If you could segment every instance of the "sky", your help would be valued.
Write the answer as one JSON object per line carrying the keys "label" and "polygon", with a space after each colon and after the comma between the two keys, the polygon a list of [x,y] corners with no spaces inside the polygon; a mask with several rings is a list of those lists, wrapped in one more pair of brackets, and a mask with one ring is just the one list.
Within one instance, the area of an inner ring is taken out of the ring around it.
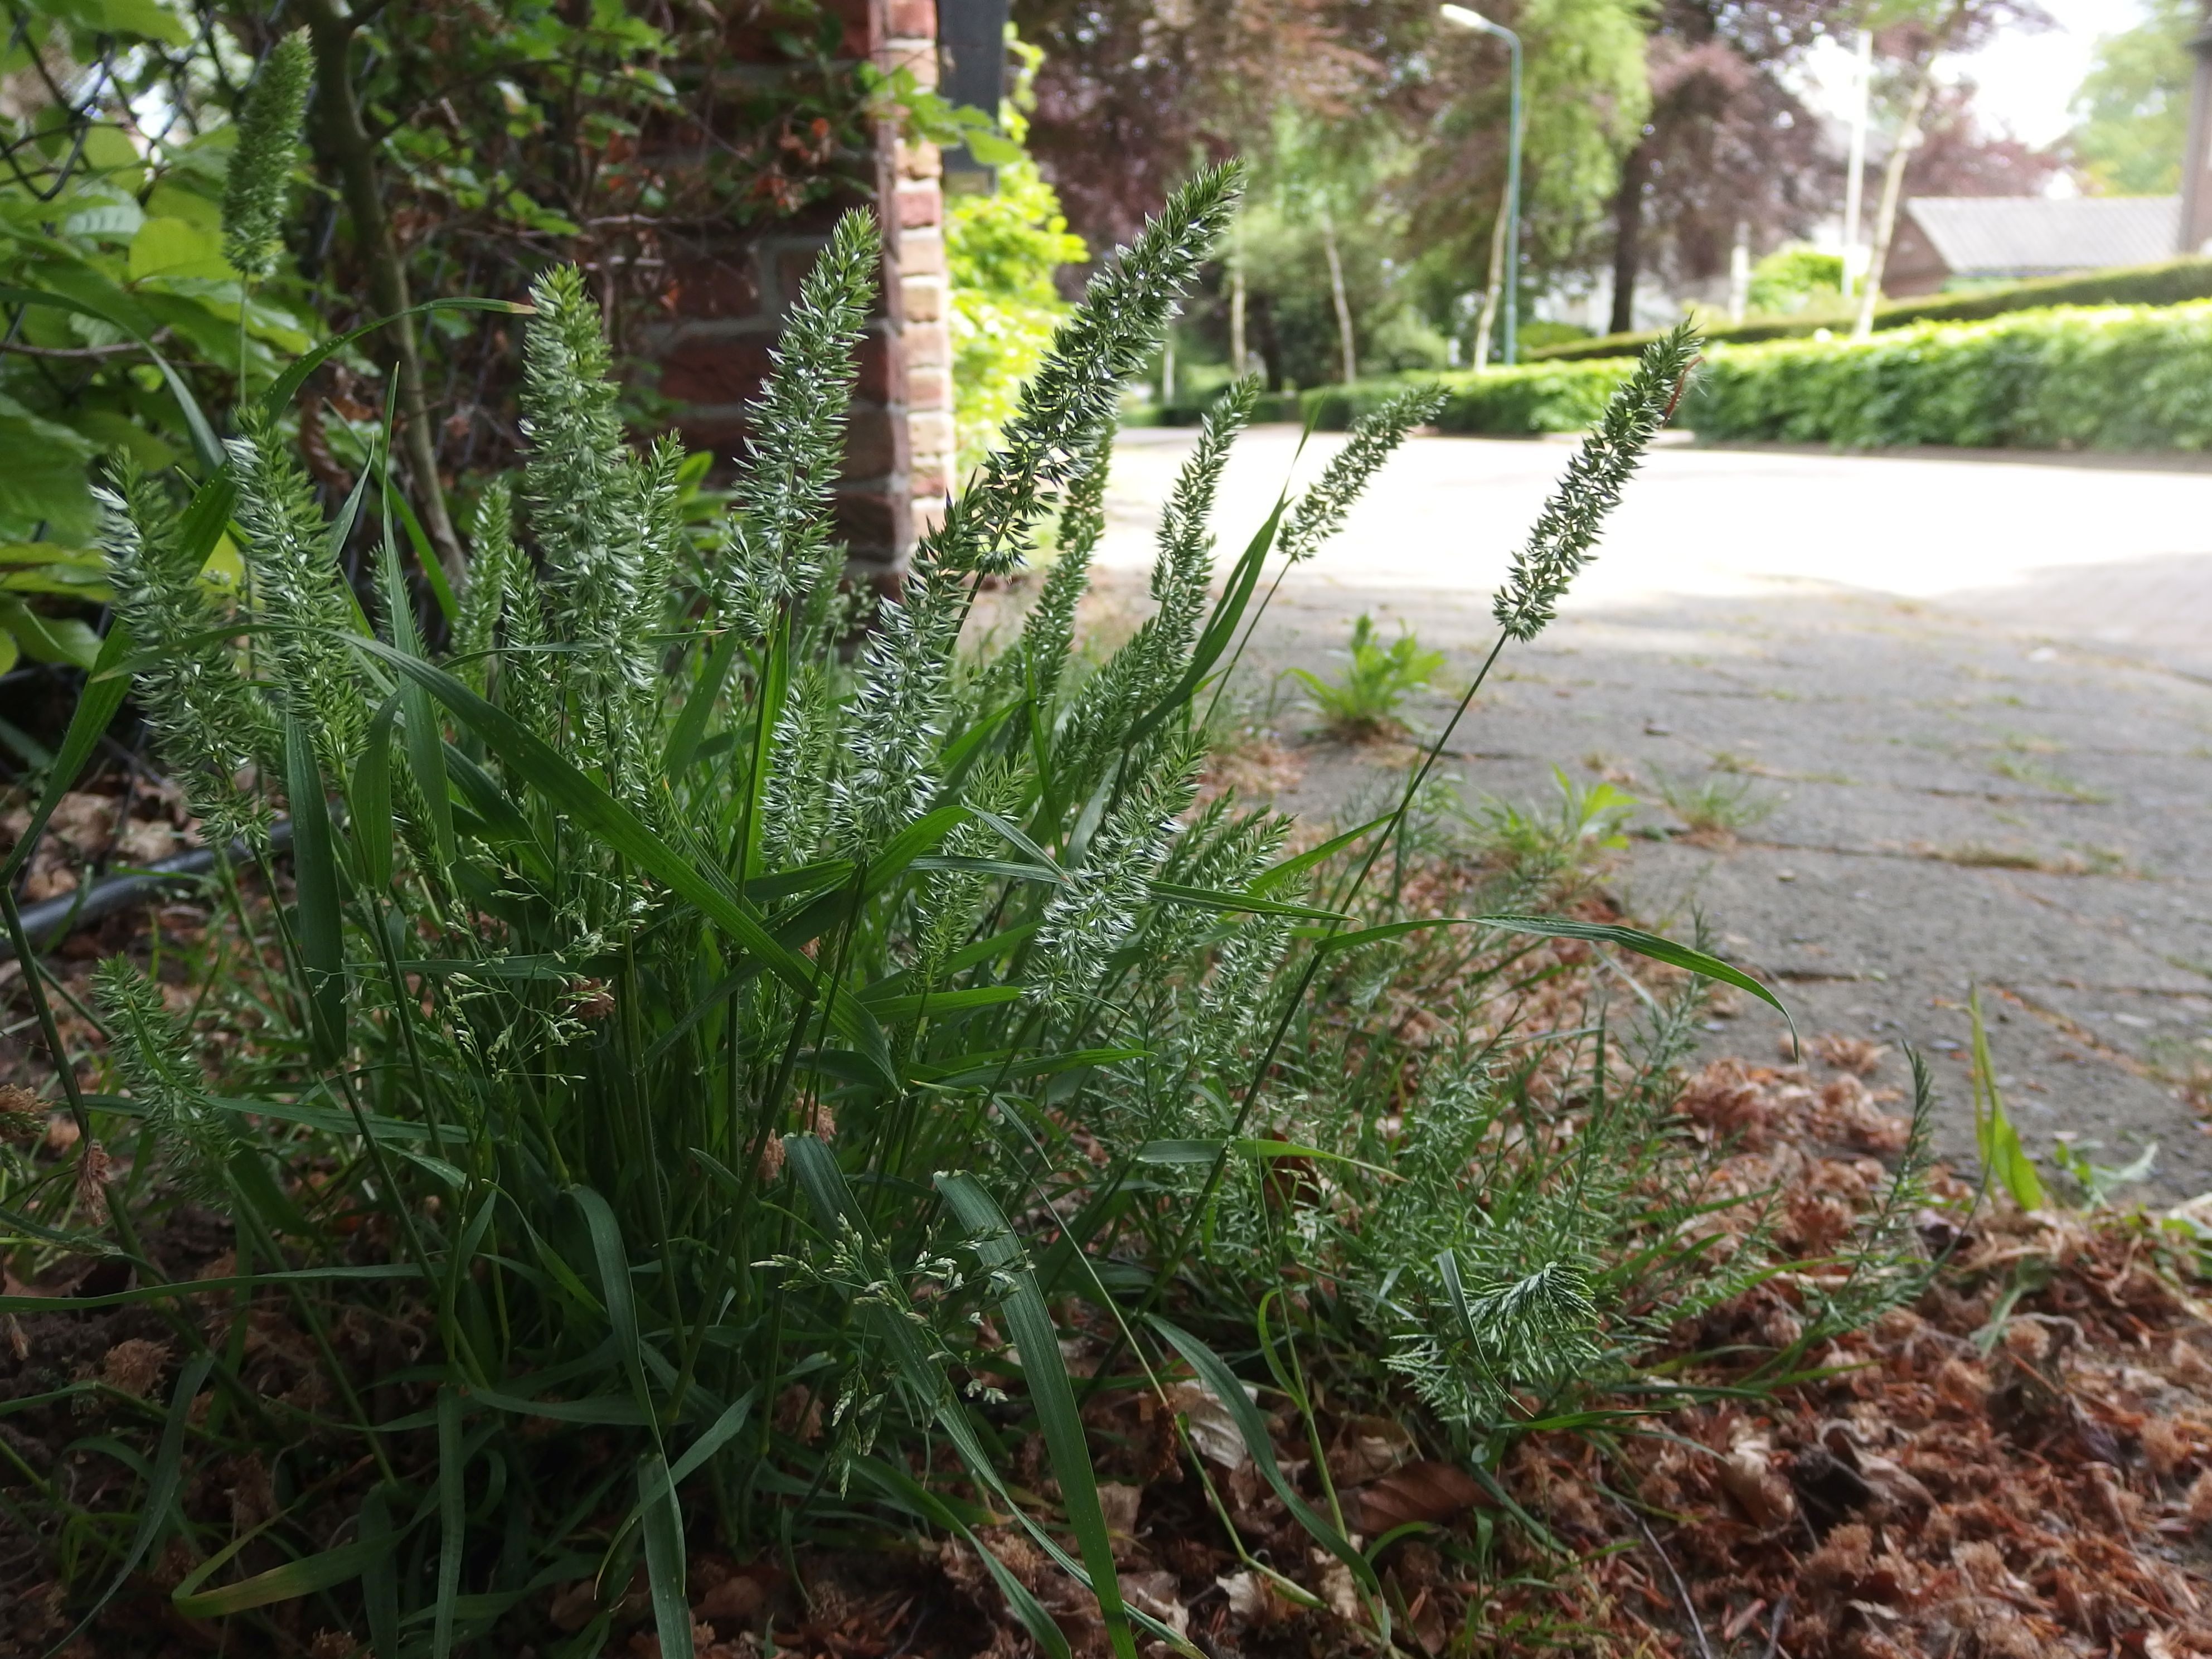
{"label": "sky", "polygon": [[[1972,76],[1980,89],[1976,101],[1988,131],[2010,129],[2014,135],[2036,147],[2050,143],[2069,128],[2068,104],[2089,65],[2094,43],[2100,34],[2120,32],[2140,21],[2143,12],[2137,0],[2040,0],[2058,27],[2049,30],[2008,30],[1980,52],[1949,59],[1952,72]],[[1842,115],[1846,108],[1853,60],[1844,46],[1825,45],[1810,66],[1818,85],[1814,95],[1818,106]]]}

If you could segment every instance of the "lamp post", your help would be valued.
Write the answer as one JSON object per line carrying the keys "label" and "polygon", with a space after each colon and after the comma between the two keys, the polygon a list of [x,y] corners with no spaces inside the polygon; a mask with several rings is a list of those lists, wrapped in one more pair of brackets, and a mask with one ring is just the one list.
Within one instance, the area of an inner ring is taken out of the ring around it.
{"label": "lamp post", "polygon": [[1510,98],[1506,212],[1506,254],[1503,276],[1504,294],[1503,363],[1509,367],[1515,363],[1517,311],[1517,277],[1521,197],[1520,178],[1522,115],[1522,48],[1517,33],[1466,6],[1443,3],[1438,13],[1444,21],[1458,27],[1490,33],[1505,41],[1510,52]]}

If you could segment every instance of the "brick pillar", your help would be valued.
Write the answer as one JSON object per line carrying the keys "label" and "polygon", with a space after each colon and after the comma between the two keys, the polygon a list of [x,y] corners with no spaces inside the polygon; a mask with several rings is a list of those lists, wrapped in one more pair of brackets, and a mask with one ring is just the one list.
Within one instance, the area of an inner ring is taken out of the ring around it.
{"label": "brick pillar", "polygon": [[[882,294],[862,343],[836,513],[857,575],[888,576],[903,567],[916,540],[942,514],[952,449],[939,163],[934,146],[906,147],[886,123],[872,134],[872,187],[849,203],[808,208],[792,217],[708,231],[671,250],[671,299],[665,316],[641,331],[641,345],[659,368],[659,392],[677,405],[671,420],[690,447],[714,453],[717,475],[726,477],[747,432],[743,405],[758,392],[782,319],[843,207],[861,204],[875,210],[885,233]],[[935,84],[934,0],[830,0],[843,23],[848,62],[866,58],[888,69],[904,63],[924,86]],[[740,27],[730,41],[739,69],[781,62],[770,44]]]}
{"label": "brick pillar", "polygon": [[[895,211],[885,217],[894,229],[910,465],[910,515],[917,533],[925,534],[940,521],[951,488],[955,452],[941,158],[935,144],[897,144]],[[921,86],[934,89],[938,77],[936,0],[891,0],[889,59],[908,68]]]}

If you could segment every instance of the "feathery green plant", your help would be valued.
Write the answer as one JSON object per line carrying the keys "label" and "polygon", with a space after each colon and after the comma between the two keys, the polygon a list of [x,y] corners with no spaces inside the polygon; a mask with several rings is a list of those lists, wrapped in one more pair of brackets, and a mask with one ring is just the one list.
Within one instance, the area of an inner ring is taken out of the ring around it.
{"label": "feathery green plant", "polygon": [[263,282],[273,274],[283,254],[282,234],[291,173],[300,154],[301,125],[314,67],[304,28],[279,38],[250,86],[237,118],[235,146],[227,170],[222,213],[224,258],[250,284]]}
{"label": "feathery green plant", "polygon": [[[1353,920],[1377,856],[1410,827],[1433,751],[1393,812],[1322,849],[1283,858],[1287,822],[1218,799],[1193,810],[1204,707],[1274,553],[1310,554],[1425,404],[1405,399],[1218,573],[1206,520],[1250,387],[1218,404],[1163,517],[1152,617],[1086,678],[1072,671],[1073,617],[1096,542],[1113,411],[1228,219],[1240,173],[1200,173],[1092,283],[994,455],[923,545],[855,660],[843,654],[828,495],[876,258],[873,227],[848,216],[806,280],[750,424],[719,561],[695,584],[674,558],[672,454],[635,455],[614,423],[594,307],[571,270],[538,283],[521,402],[532,452],[520,479],[485,493],[448,664],[427,656],[389,526],[372,615],[352,603],[305,479],[252,419],[186,510],[127,474],[110,495],[108,542],[142,697],[198,812],[242,832],[281,908],[233,911],[270,991],[210,1077],[155,987],[118,964],[99,984],[118,1092],[86,1097],[87,1121],[126,1149],[112,1245],[67,1192],[9,1193],[31,1237],[125,1254],[186,1352],[131,1547],[106,1516],[70,1570],[78,1606],[99,1564],[113,1588],[173,1532],[179,1470],[244,1445],[283,1451],[286,1506],[233,1553],[186,1522],[200,1565],[171,1595],[184,1617],[218,1618],[310,1596],[321,1620],[438,1659],[494,1635],[577,1656],[601,1650],[641,1571],[664,1656],[691,1653],[685,1550],[710,1529],[730,1548],[908,1521],[973,1547],[1042,1650],[1067,1659],[1066,1637],[973,1530],[995,1513],[1091,1591],[1115,1652],[1185,1639],[1123,1600],[1054,1308],[1144,1359],[1220,1368],[1173,1287],[1228,1286],[1239,1306],[1309,1238],[1369,1278],[1340,1305],[1431,1370],[1552,1385],[1583,1364],[1629,1267],[1575,1232],[1592,1191],[1628,1192],[1627,1168],[1452,1183],[1512,1099],[1474,1054],[1401,1131],[1345,1087],[1350,1031],[1312,1013],[1316,982],[1348,1008],[1373,1003],[1406,923]],[[1695,349],[1686,329],[1668,337],[1576,463],[1500,605],[1508,635],[1533,633],[1580,561]],[[235,1227],[236,1270],[216,1287],[306,1333],[316,1382],[279,1399],[253,1391],[201,1285],[169,1286],[134,1240],[182,1195],[215,1196]],[[1401,1137],[1433,1137],[1419,1222],[1364,1234],[1322,1203],[1271,1200],[1278,1162],[1308,1133],[1312,1159],[1375,1165]],[[981,581],[1020,562],[1056,501],[1064,550],[1021,635],[986,661],[964,660],[956,642]],[[192,586],[234,485],[252,583],[229,613]],[[1352,1572],[1385,1640],[1389,1616],[1371,1562],[1285,1484],[1293,1514]],[[1060,1492],[1055,1525],[1000,1473],[1008,1444],[1035,1428]],[[1504,915],[1470,932],[1486,951],[1568,925]],[[596,1586],[580,1629],[550,1628],[553,1585]],[[1747,985],[1712,959],[1615,928],[1602,935]],[[1513,1181],[1540,1228],[1499,1231]],[[279,810],[289,825],[289,880],[271,870]],[[1021,1376],[1017,1400],[988,1398],[983,1372]]]}

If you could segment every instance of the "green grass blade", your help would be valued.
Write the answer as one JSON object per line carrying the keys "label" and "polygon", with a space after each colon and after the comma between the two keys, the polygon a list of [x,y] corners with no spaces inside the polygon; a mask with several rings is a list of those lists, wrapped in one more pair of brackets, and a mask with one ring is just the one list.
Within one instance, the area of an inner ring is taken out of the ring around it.
{"label": "green grass blade", "polygon": [[1754,978],[1714,956],[1632,927],[1518,915],[1498,915],[1475,917],[1476,924],[1514,933],[1609,943],[1705,978],[1719,981],[1749,993],[1782,1014],[1790,1030],[1794,1049],[1800,1048],[1793,1017],[1780,999]]}
{"label": "green grass blade", "polygon": [[334,1060],[343,1050],[346,1002],[343,927],[331,820],[312,742],[300,718],[290,714],[284,724],[288,797],[292,824],[298,939],[305,974],[315,1048],[325,1060]]}
{"label": "green grass blade", "polygon": [[1149,893],[1152,898],[1224,911],[1279,915],[1326,921],[1340,921],[1350,919],[1344,913],[1267,899],[1249,893],[1229,891],[1156,880],[1149,884]]}
{"label": "green grass blade", "polygon": [[1266,1422],[1236,1376],[1217,1353],[1194,1336],[1156,1314],[1147,1316],[1150,1325],[1182,1355],[1230,1414],[1261,1474],[1298,1523],[1343,1564],[1379,1602],[1382,1591],[1371,1563],[1328,1519],[1309,1506],[1280,1470]]}
{"label": "green grass blade", "polygon": [[605,1199],[593,1188],[580,1185],[569,1188],[569,1194],[583,1214],[591,1239],[611,1329],[638,1405],[649,1423],[654,1419],[630,1277],[629,1265],[615,1216]]}
{"label": "green grass blade", "polygon": [[456,1601],[459,1596],[466,1526],[460,1395],[449,1385],[438,1390],[434,1409],[439,1460],[437,1474],[441,1534],[439,1567],[432,1646],[433,1659],[447,1659],[452,1651]]}
{"label": "green grass blade", "polygon": [[650,1593],[659,1638],[659,1650],[665,1659],[693,1659],[692,1626],[686,1590],[685,1552],[682,1519],[668,1467],[659,1453],[652,1451],[639,1459],[638,1477]]}
{"label": "green grass blade", "polygon": [[398,1575],[392,1557],[400,1535],[392,1524],[390,1488],[381,1483],[371,1490],[361,1506],[358,1529],[362,1542],[380,1547],[362,1572],[364,1602],[373,1650],[378,1659],[400,1652]]}
{"label": "green grass blade", "polygon": [[111,1583],[78,1625],[48,1652],[56,1654],[71,1646],[126,1583],[165,1527],[179,1486],[183,1444],[190,1406],[215,1365],[216,1355],[204,1352],[187,1363],[181,1371],[152,1462],[143,1510],[131,1544]]}
{"label": "green grass blade", "polygon": [[393,872],[393,848],[391,811],[390,746],[398,702],[389,698],[370,724],[362,755],[356,763],[349,801],[349,828],[365,885],[380,893],[390,884]]}
{"label": "green grass blade", "polygon": [[935,1183],[993,1274],[1012,1286],[1003,1304],[1064,1505],[1103,1616],[1109,1642],[1121,1659],[1133,1659],[1135,1650],[1082,1421],[1059,1346],[1059,1337],[1026,1252],[988,1193],[969,1174],[956,1172],[938,1174]]}
{"label": "green grass blade", "polygon": [[1052,1659],[1073,1659],[1066,1638],[1040,1601],[990,1551],[940,1498],[894,1464],[871,1456],[855,1463],[856,1472],[894,1500],[958,1536],[977,1554],[1019,1622]]}
{"label": "green grass blade", "polygon": [[1979,1000],[1978,985],[1970,990],[1971,1053],[1972,1065],[1970,1081],[1973,1099],[1978,1146],[1986,1177],[1994,1173],[2021,1210],[2042,1209],[2048,1200],[2042,1182],[2002,1103]]}
{"label": "green grass blade", "polygon": [[388,1534],[378,1540],[366,1538],[268,1570],[248,1578],[208,1591],[196,1588],[230,1555],[229,1550],[210,1558],[177,1586],[171,1598],[179,1614],[193,1619],[216,1618],[307,1595],[358,1577],[392,1548],[393,1541]]}
{"label": "green grass blade", "polygon": [[661,769],[664,779],[672,781],[689,766],[724,688],[739,648],[739,635],[735,629],[726,630],[710,653],[701,678],[690,695],[665,744]]}
{"label": "green grass blade", "polygon": [[477,733],[546,798],[619,854],[697,907],[746,951],[762,958],[769,969],[811,1002],[816,991],[814,966],[771,937],[750,906],[720,871],[702,870],[668,846],[639,818],[513,718],[442,671],[373,640],[354,639],[352,644],[382,659],[428,690]]}

